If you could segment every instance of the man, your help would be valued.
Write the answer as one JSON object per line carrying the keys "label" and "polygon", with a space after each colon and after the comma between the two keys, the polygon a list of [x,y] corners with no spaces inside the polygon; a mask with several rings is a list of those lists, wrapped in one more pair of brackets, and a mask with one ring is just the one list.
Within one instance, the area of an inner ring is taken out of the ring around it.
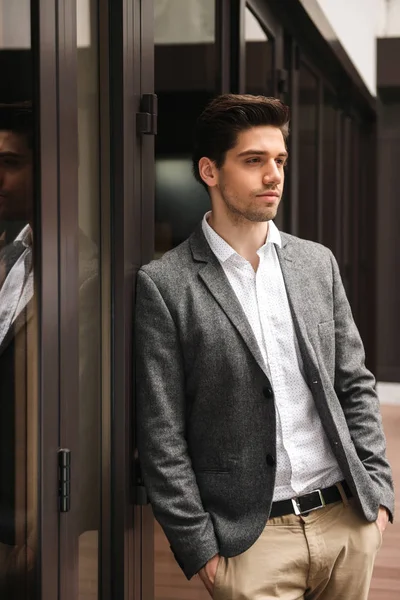
{"label": "man", "polygon": [[274,98],[226,95],[213,100],[198,119],[193,159],[194,175],[209,190],[212,208],[189,240],[138,272],[136,332],[137,348],[138,443],[144,479],[155,514],[170,541],[174,553],[188,579],[198,572],[211,596],[219,600],[263,600],[274,598],[289,600],[367,599],[374,559],[394,506],[391,472],[385,456],[385,442],[372,374],[364,367],[364,352],[332,253],[323,246],[279,232],[273,221],[282,196],[287,156],[288,108]]}

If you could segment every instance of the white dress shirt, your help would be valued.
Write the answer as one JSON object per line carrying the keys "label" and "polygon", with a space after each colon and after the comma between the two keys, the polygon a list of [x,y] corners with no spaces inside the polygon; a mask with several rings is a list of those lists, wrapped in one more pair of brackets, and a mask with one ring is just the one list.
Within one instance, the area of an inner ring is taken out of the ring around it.
{"label": "white dress shirt", "polygon": [[312,490],[329,486],[343,479],[343,475],[332,452],[320,419],[310,390],[306,382],[285,285],[275,245],[281,246],[281,236],[275,224],[270,220],[266,243],[257,251],[260,261],[256,272],[248,261],[240,255],[211,228],[207,221],[209,213],[204,216],[202,225],[204,234],[213,252],[219,261],[241,305],[253,331],[265,363],[265,371],[273,387],[276,409],[276,457],[277,469],[273,501],[291,498]]}

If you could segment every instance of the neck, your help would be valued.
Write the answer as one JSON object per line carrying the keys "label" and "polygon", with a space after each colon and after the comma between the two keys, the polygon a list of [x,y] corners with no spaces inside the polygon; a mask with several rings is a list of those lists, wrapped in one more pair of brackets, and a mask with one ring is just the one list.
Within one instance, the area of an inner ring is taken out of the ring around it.
{"label": "neck", "polygon": [[256,271],[259,262],[259,258],[257,254],[258,249],[265,243],[269,229],[269,224],[267,221],[263,222],[251,222],[239,216],[225,212],[221,215],[221,211],[217,210],[213,207],[212,211],[208,219],[209,224],[219,236],[225,240],[236,252],[251,263]]}

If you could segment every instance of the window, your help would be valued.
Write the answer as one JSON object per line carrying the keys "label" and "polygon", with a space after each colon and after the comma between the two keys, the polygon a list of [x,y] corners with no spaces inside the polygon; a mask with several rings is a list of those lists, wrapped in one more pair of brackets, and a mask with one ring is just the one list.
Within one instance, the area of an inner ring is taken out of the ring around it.
{"label": "window", "polygon": [[155,92],[158,97],[158,134],[156,139],[155,251],[157,257],[185,240],[191,233],[210,206],[207,192],[195,180],[191,172],[192,132],[197,116],[216,92],[217,60],[215,41],[215,0],[156,0],[154,7],[155,11]]}

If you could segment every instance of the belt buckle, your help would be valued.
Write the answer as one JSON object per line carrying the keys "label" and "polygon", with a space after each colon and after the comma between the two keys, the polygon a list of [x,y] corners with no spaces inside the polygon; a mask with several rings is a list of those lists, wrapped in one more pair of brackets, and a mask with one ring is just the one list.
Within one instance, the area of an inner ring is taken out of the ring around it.
{"label": "belt buckle", "polygon": [[310,512],[323,508],[326,504],[320,489],[309,492],[303,496],[308,496],[312,494],[318,494],[320,502],[320,504],[312,508],[302,511],[299,502],[298,497],[291,499],[295,515],[299,516],[300,515],[307,514]]}

